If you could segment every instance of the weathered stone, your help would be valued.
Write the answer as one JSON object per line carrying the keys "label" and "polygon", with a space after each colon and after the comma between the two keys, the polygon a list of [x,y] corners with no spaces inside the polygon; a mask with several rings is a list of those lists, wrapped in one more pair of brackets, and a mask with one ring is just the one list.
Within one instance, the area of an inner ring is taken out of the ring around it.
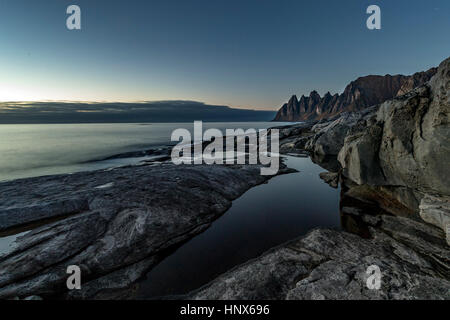
{"label": "weathered stone", "polygon": [[421,202],[420,207],[420,215],[423,220],[436,226],[440,228],[446,232],[446,237],[448,245],[450,246],[450,201],[448,198],[438,197],[434,197],[430,195],[425,195]]}
{"label": "weathered stone", "polygon": [[319,174],[320,178],[323,180],[332,187],[337,189],[339,180],[339,175],[338,173],[328,172],[324,172]]}
{"label": "weathered stone", "polygon": [[369,123],[364,127],[352,128],[351,135],[347,136],[338,157],[343,169],[342,174],[360,185],[366,185],[384,188],[411,210],[417,212],[419,203],[424,194],[434,194],[440,196],[450,196],[450,183],[447,177],[450,176],[450,168],[444,159],[450,159],[449,139],[450,135],[450,58],[441,63],[436,74],[430,82],[400,97],[388,101],[381,105],[377,112],[376,123]]}
{"label": "weathered stone", "polygon": [[[36,295],[47,297],[59,296],[66,291],[67,265],[79,265],[85,284],[74,296],[84,298],[100,296],[109,290],[116,290],[128,285],[142,275],[158,261],[167,249],[179,244],[202,231],[231,206],[231,202],[251,187],[267,181],[270,177],[260,175],[260,165],[209,166],[205,165],[192,166],[186,165],[176,166],[170,163],[140,165],[66,175],[32,178],[0,183],[0,212],[8,212],[12,206],[19,213],[31,203],[54,216],[64,207],[51,205],[55,199],[84,199],[88,204],[83,211],[58,221],[50,222],[27,233],[17,239],[13,250],[0,257],[0,298],[21,297]],[[30,219],[20,220],[18,215],[16,221],[17,226],[26,223]],[[291,172],[283,166],[279,173]]]}
{"label": "weathered stone", "polygon": [[88,209],[89,205],[87,199],[83,198],[72,198],[68,194],[65,199],[63,197],[59,200],[50,200],[46,203],[32,204],[27,206],[19,207],[12,206],[4,209],[0,209],[0,231],[3,231],[9,228],[38,221],[45,219],[58,217],[70,214],[80,213]]}
{"label": "weathered stone", "polygon": [[[411,224],[411,219],[391,217],[389,221],[397,226],[400,231],[392,230],[386,225],[392,236],[380,229],[372,229],[373,239],[363,239],[358,236],[343,232],[318,229],[297,240],[270,251],[259,258],[242,265],[223,275],[189,296],[193,299],[361,299],[450,299],[450,286],[446,250],[442,238],[432,236],[422,240],[419,248],[407,246],[415,243],[407,241],[405,229],[410,233],[420,235],[424,228],[431,228],[431,234],[439,234],[439,230],[419,224]],[[381,286],[379,290],[369,289],[367,285],[368,276],[367,269],[373,265],[379,266],[381,273]],[[442,265],[440,270],[435,268],[436,261]]]}
{"label": "weathered stone", "polygon": [[343,147],[338,156],[338,160],[343,167],[343,174],[358,184],[381,185],[385,184],[385,179],[384,174],[379,165],[378,160],[379,145],[381,138],[382,129],[378,126],[371,126],[369,130],[346,137]]}

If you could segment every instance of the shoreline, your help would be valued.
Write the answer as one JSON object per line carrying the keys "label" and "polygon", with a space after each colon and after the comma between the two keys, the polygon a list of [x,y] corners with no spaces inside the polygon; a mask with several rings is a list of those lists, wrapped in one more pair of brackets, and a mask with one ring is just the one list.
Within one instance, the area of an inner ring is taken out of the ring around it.
{"label": "shoreline", "polygon": [[[160,147],[164,148],[176,144],[170,141],[172,131],[180,127],[186,127],[191,130],[194,123],[178,123],[164,124],[154,123],[154,125],[145,126],[134,124],[115,124],[95,125],[84,128],[82,124],[74,125],[61,125],[34,127],[21,126],[15,129],[8,129],[0,130],[5,142],[0,144],[0,152],[3,156],[0,165],[0,178],[3,182],[22,178],[87,171],[112,167],[133,162],[127,153],[131,153],[131,156],[137,156],[148,153]],[[275,125],[271,122],[228,122],[212,123],[204,122],[205,129],[216,126],[220,129],[229,128],[240,128],[247,129],[251,127],[263,129]],[[39,140],[39,144],[34,142]]]}
{"label": "shoreline", "polygon": [[[130,267],[140,274],[161,259],[161,252],[201,232],[230,207],[231,202],[253,186],[266,182],[270,177],[260,176],[258,165],[210,166],[177,166],[170,164],[146,164],[117,168],[107,171],[97,171],[19,180],[0,184],[2,203],[2,215],[3,229],[21,225],[29,221],[22,221],[24,210],[28,210],[34,220],[58,216],[63,212],[71,215],[62,220],[37,228],[18,238],[16,248],[0,258],[0,298],[26,297],[32,295],[48,297],[56,293],[48,290],[56,286],[62,293],[66,275],[64,265],[68,263],[82,266],[82,270],[91,280],[83,286],[87,295],[91,295],[93,288],[97,291],[106,289],[95,281],[103,282],[122,267],[126,273]],[[17,207],[6,212],[4,208],[16,203],[35,203],[31,208]],[[56,250],[48,257],[45,249],[49,246]],[[283,167],[279,174],[290,173],[289,169]],[[18,221],[11,210],[21,214]],[[142,270],[139,262],[147,259]],[[37,211],[43,213],[38,219]],[[111,241],[117,243],[111,247]]]}
{"label": "shoreline", "polygon": [[[114,271],[111,275],[107,274],[98,278],[98,280],[91,280],[87,285],[87,293],[71,295],[67,296],[67,298],[74,299],[89,299],[95,297],[95,295],[105,290],[108,291],[107,285],[105,289],[105,284],[109,285],[110,289],[119,287],[124,288],[122,287],[128,288],[144,274],[146,273],[148,269],[155,265],[163,259],[164,253],[162,256],[157,259],[155,255],[149,259],[148,257],[143,260],[137,262],[125,267],[122,271]],[[184,297],[190,299],[212,298],[208,295],[213,294],[209,291],[213,290],[214,294],[218,294],[216,289],[207,289],[213,287],[215,283],[216,283],[228,275],[233,275],[234,278],[234,272],[237,272],[243,268],[252,268],[255,263],[257,264],[268,255],[277,250],[282,250],[291,243],[296,241],[296,239],[289,241],[285,244],[283,244],[271,249],[267,252],[263,254],[259,257],[246,262],[242,265],[237,265],[215,280],[210,281],[208,284],[198,289],[191,293],[185,295]],[[94,174],[97,172],[93,171],[86,172],[81,172],[73,174],[67,174],[52,176],[22,179],[22,181],[15,180],[5,183],[0,183],[0,189],[6,184],[13,184],[16,182],[26,182],[43,180],[47,183],[49,182],[47,180],[57,179],[64,180],[67,178],[74,176],[80,176]],[[203,225],[199,225],[190,231],[186,232],[189,234],[188,238],[183,237],[176,241],[182,243],[202,232],[209,227],[210,223],[218,218],[230,208],[226,207],[220,215],[215,217],[212,221]],[[20,285],[20,283],[18,284],[18,292],[22,293],[21,297],[25,298],[24,297],[28,295],[36,295],[40,296],[47,297],[53,296],[53,294],[48,295],[45,291],[41,292],[35,288],[29,292],[28,290],[29,284],[24,284]],[[113,172],[118,170],[131,169],[150,167],[155,166],[150,162],[137,164],[125,166],[126,167],[111,168],[106,170],[99,170],[97,173],[102,172],[104,172],[106,176]],[[130,273],[130,269],[135,274],[131,280],[124,277],[123,281],[127,284],[121,283],[115,283],[111,284],[110,280],[106,280],[111,276],[115,278],[117,277],[117,272],[126,274]],[[10,297],[14,297],[10,294],[14,291],[14,283],[11,283],[5,287],[0,288],[0,296],[4,298],[9,296]],[[311,234],[326,232],[326,229],[316,228],[300,238],[301,239],[305,238],[310,237],[310,233]],[[7,258],[12,256],[10,255],[15,253],[13,252],[6,255],[6,257],[0,257],[0,265],[4,263]],[[96,179],[94,188],[98,188],[108,184],[103,184]],[[305,156],[308,152],[300,151],[296,153],[301,156]],[[72,218],[70,213],[69,215],[62,217],[62,221]],[[179,246],[175,244],[173,244],[168,246],[165,250],[172,250],[173,246]],[[241,298],[246,299],[255,297],[248,297],[238,296],[232,298]],[[331,233],[328,235],[333,235],[333,237],[337,237],[341,232],[336,233],[338,234]],[[378,218],[372,218],[369,214],[369,218],[364,218],[369,221],[372,219],[380,219]],[[39,227],[45,231],[46,225]],[[57,226],[59,221],[52,223]],[[252,188],[260,183],[250,186]],[[160,164],[157,164],[157,166],[164,165],[164,163]],[[284,259],[282,254],[279,258]],[[247,189],[241,193],[238,197],[248,189]],[[362,242],[364,240],[358,237],[357,239],[361,239]],[[264,285],[264,282],[261,282],[261,285]],[[75,214],[80,216],[80,213]],[[267,298],[274,298],[272,297],[264,297]],[[352,215],[353,211],[349,214]],[[6,290],[6,297],[5,294],[5,288]],[[81,213],[82,216],[85,213]],[[444,285],[448,285],[445,282]],[[120,153],[118,156],[121,157]],[[265,181],[259,182],[264,183]],[[106,180],[111,180],[110,178]],[[25,239],[27,238],[25,234]],[[113,295],[108,297],[113,297]],[[59,271],[59,273],[63,271]],[[2,278],[0,275],[0,279]],[[284,172],[280,173],[283,174]],[[318,267],[319,265],[315,266]]]}
{"label": "shoreline", "polygon": [[[229,206],[225,206],[224,211],[209,222],[198,225],[188,231],[172,244],[173,240],[169,240],[170,244],[159,253],[147,256],[143,259],[130,264],[128,263],[122,268],[117,269],[117,265],[113,268],[115,271],[101,275],[95,277],[87,283],[83,292],[69,293],[65,299],[90,299],[117,298],[124,297],[116,292],[127,292],[143,276],[167,256],[166,252],[170,252],[186,241],[205,231],[210,225],[215,220],[228,211]],[[265,292],[270,286],[263,280],[265,276],[258,273],[254,268],[269,256],[274,256],[269,260],[277,265],[281,262],[276,259],[286,260],[286,250],[292,254],[291,244],[299,241],[304,244],[303,239],[310,239],[312,236],[314,240],[307,241],[319,246],[325,234],[328,241],[341,237],[352,237],[347,235],[346,231],[331,232],[319,227],[312,230],[300,238],[291,240],[286,243],[275,247],[267,251],[260,256],[250,260],[240,265],[235,266],[214,280],[190,293],[176,297],[188,299],[209,299],[213,298],[228,299],[264,299],[283,298],[280,296],[256,296],[245,294],[245,285],[238,290],[239,294],[236,296],[219,296],[221,291],[217,287],[218,283],[222,287],[223,281],[230,282],[226,279],[230,276],[239,279],[237,275],[241,273],[243,269],[247,269],[259,279],[257,280],[248,275],[245,280],[241,279],[244,284],[246,280],[251,286],[255,286],[258,282]],[[15,183],[24,184],[41,180],[47,183],[52,180],[63,180],[70,179],[75,176],[89,176],[93,174],[99,174],[103,173],[107,178],[102,181],[98,179],[94,179],[95,183],[94,189],[101,190],[112,182],[102,183],[111,180],[110,176],[114,171],[127,170],[135,170],[141,168],[149,168],[162,166],[171,164],[160,163],[151,161],[145,161],[130,165],[93,171],[89,171],[51,176],[38,177],[15,180],[4,183],[0,183],[0,190],[5,185],[10,184],[14,185]],[[33,286],[33,280],[31,280],[31,291],[28,279],[24,284],[12,282],[0,288],[0,297],[5,298],[18,296],[22,298],[26,298],[26,296],[38,296],[48,298],[55,296],[56,292],[51,293]],[[346,207],[340,214],[361,220],[365,220],[365,225],[369,221],[368,228],[375,230],[375,226],[383,219],[383,215],[381,216],[362,213],[358,207],[354,210],[350,210]],[[337,159],[331,160],[331,166],[329,160],[324,162],[322,157],[318,157],[306,150],[300,149],[289,150],[290,153],[303,157],[310,157],[312,161],[317,163],[322,167],[329,169],[335,168]],[[49,218],[57,221],[51,221],[50,225],[54,225],[57,229],[65,221],[73,218],[80,217],[86,214],[83,208],[78,208],[79,213],[69,213],[61,217]],[[12,251],[5,256],[0,256],[0,265],[8,266],[7,259],[13,257],[15,252],[23,252],[20,248],[20,243],[24,242],[24,247],[27,248],[27,235],[31,233],[30,238],[33,243],[32,236],[34,228],[22,237],[25,239],[19,239],[19,248]],[[283,126],[285,130],[297,132],[300,126],[301,130],[312,127],[312,123],[303,123],[295,125]],[[124,153],[115,155],[109,158],[122,158],[131,155],[135,155],[143,151],[140,151]],[[314,298],[314,296],[295,296],[291,293],[286,292],[286,297],[291,295],[291,298]],[[320,263],[316,262],[313,269],[308,269],[310,274],[317,268],[322,268]],[[357,243],[367,241],[362,238],[357,236],[352,241]],[[401,245],[393,238],[389,239],[391,246],[394,242],[396,247]],[[445,289],[450,285],[445,279],[440,285]],[[49,225],[46,223],[38,228],[38,230],[47,230],[44,232],[50,232],[45,228]],[[57,274],[62,274],[63,269],[58,271],[54,270],[52,275],[49,279],[53,277]],[[280,279],[280,283],[292,281],[282,276]],[[164,149],[167,153],[167,155],[158,155],[164,158],[168,156],[169,145]],[[332,274],[328,272],[320,276],[325,279]],[[261,183],[268,182],[266,180],[248,187],[250,188],[254,187]],[[347,256],[350,248],[342,248]],[[395,260],[391,262],[394,267],[400,262]],[[36,281],[42,282],[41,276],[35,277]],[[170,298],[170,296],[163,296],[158,299],[165,299]],[[330,284],[325,281],[324,286],[328,288]],[[362,296],[350,296],[350,298],[362,298]],[[238,197],[248,190],[247,188],[235,198]],[[430,229],[432,233],[439,232],[433,229]],[[310,249],[304,252],[311,255]],[[44,273],[44,278],[48,276],[43,269]],[[319,252],[309,258],[316,257]],[[118,277],[123,279],[117,283]],[[286,137],[282,140],[282,146],[286,144],[283,141]],[[321,238],[320,243],[315,237]],[[364,287],[357,290],[364,291]],[[129,277],[130,273],[133,274],[132,278]],[[326,259],[325,260],[331,259],[329,255]],[[19,293],[16,296],[13,292]],[[60,198],[60,193],[56,196]],[[353,251],[358,250],[353,247]],[[440,296],[434,296],[435,299]],[[377,221],[374,225],[373,221]],[[304,267],[296,267],[301,269]],[[436,273],[433,277],[437,277]],[[322,258],[317,261],[322,261]],[[224,167],[231,167],[226,165]],[[2,276],[0,274],[0,281]],[[56,284],[52,281],[53,285]],[[199,167],[205,167],[204,165]],[[110,188],[106,187],[106,190]]]}
{"label": "shoreline", "polygon": [[[431,81],[405,94],[361,111],[347,112],[326,120],[280,127],[280,153],[306,155],[328,171],[320,177],[332,186],[341,185],[340,214],[343,232],[317,228],[302,237],[263,254],[258,258],[235,267],[186,297],[192,299],[450,299],[450,233],[450,200],[449,169],[444,160],[450,158],[446,146],[449,121],[450,58],[441,64]],[[19,238],[16,249],[0,258],[0,298],[25,298],[33,294],[50,299],[63,292],[66,299],[122,299],[121,290],[128,290],[149,270],[161,261],[163,252],[202,232],[214,221],[230,208],[232,201],[251,188],[267,181],[270,177],[261,176],[257,165],[175,166],[169,163],[144,164],[113,169],[0,183],[0,221],[18,225],[19,215],[42,218],[64,213],[79,213],[61,221],[41,227]],[[66,264],[79,265],[89,280],[81,290],[67,292],[64,287]],[[372,268],[379,270],[383,279],[374,289],[368,282]],[[291,172],[284,166],[280,174]]]}

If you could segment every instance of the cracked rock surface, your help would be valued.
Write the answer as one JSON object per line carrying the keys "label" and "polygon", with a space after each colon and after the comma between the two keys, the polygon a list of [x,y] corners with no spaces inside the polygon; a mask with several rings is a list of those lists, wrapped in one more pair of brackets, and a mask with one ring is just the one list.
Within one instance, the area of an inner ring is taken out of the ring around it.
{"label": "cracked rock surface", "polygon": [[[166,250],[182,243],[205,229],[231,206],[231,202],[251,187],[266,182],[271,176],[261,176],[259,165],[247,165],[221,166],[217,165],[177,166],[170,163],[131,166],[107,170],[17,180],[0,184],[0,224],[4,229],[20,226],[40,219],[60,217],[58,221],[50,220],[17,238],[14,249],[0,256],[0,298],[23,298],[34,295],[44,297],[62,297],[67,293],[66,280],[68,276],[65,271],[69,265],[79,265],[83,276],[83,289],[71,293],[68,298],[92,298],[108,296],[108,291],[113,291],[130,285],[162,259]],[[284,166],[279,173],[289,172]]]}
{"label": "cracked rock surface", "polygon": [[[450,299],[450,253],[446,246],[442,231],[432,226],[406,218],[385,215],[379,216],[377,227],[369,227],[372,239],[364,239],[352,233],[323,229],[313,230],[305,236],[270,251],[258,258],[238,267],[223,275],[189,296],[193,299],[315,299]],[[369,289],[367,282],[372,274],[367,272],[368,266],[377,265],[381,272],[380,289]]]}

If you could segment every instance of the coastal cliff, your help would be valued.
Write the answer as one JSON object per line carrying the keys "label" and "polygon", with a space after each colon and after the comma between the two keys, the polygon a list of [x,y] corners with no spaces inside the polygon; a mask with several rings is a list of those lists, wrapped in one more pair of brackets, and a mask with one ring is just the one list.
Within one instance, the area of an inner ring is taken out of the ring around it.
{"label": "coastal cliff", "polygon": [[350,188],[353,195],[363,199],[369,198],[392,213],[400,213],[420,214],[426,221],[434,224],[447,232],[446,226],[449,222],[450,170],[446,160],[450,158],[450,58],[441,63],[434,77],[428,82],[400,96],[357,112],[346,112],[327,120],[303,123],[291,126],[281,127],[281,143],[280,150],[285,153],[309,152],[316,161],[324,163],[328,159],[332,166],[325,167],[330,171],[338,172],[342,181]]}
{"label": "coastal cliff", "polygon": [[[289,154],[310,155],[313,160],[330,171],[320,177],[335,188],[339,181],[341,189],[340,212],[343,231],[316,229],[304,236],[272,250],[256,259],[237,267],[189,295],[190,299],[450,299],[450,252],[449,247],[450,201],[450,174],[447,162],[450,157],[450,58],[441,63],[434,77],[428,82],[398,97],[356,112],[346,112],[327,120],[307,122],[279,128],[281,141],[280,152]],[[370,266],[379,267],[382,276],[380,288],[374,289],[367,285],[369,275],[367,271]]]}

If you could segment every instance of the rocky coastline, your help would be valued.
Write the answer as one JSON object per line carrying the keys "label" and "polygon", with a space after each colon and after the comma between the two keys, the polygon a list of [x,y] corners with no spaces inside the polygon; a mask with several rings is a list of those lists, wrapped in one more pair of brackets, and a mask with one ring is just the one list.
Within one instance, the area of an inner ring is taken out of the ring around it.
{"label": "rocky coastline", "polygon": [[[119,298],[121,289],[127,288],[156,264],[172,249],[204,230],[230,207],[233,200],[252,187],[268,181],[271,176],[261,176],[259,165],[244,165],[222,166],[218,165],[176,166],[169,162],[150,162],[137,165],[97,171],[17,180],[0,184],[0,227],[4,233],[13,233],[15,229],[31,224],[29,232],[17,238],[14,249],[0,256],[0,299],[25,298],[32,295],[47,298],[88,299]],[[69,293],[66,288],[67,268],[70,264],[80,266],[84,279],[83,288]],[[278,174],[288,173],[293,171],[283,166]]]}
{"label": "rocky coastline", "polygon": [[[190,295],[189,299],[444,299],[450,299],[450,170],[447,162],[450,157],[450,58],[442,62],[433,78],[428,82],[384,103],[355,112],[345,112],[331,118],[280,127],[280,152],[289,154],[310,155],[313,160],[329,171],[320,175],[324,181],[335,186],[338,180],[341,185],[340,215],[344,231],[317,229],[298,239],[274,249],[258,258],[235,268]],[[381,288],[373,290],[367,284],[370,275],[366,271],[372,265],[379,267],[382,276]]]}
{"label": "rocky coastline", "polygon": [[[188,299],[450,299],[450,201],[449,168],[446,162],[450,157],[449,141],[450,93],[450,58],[443,61],[430,81],[390,100],[358,111],[341,113],[330,118],[280,127],[280,153],[309,157],[328,171],[320,175],[322,179],[333,187],[341,186],[340,212],[343,231],[316,229],[302,237],[273,249],[259,257],[233,269],[183,298]],[[259,165],[220,165],[176,166],[166,161],[162,153],[160,161],[149,161],[136,165],[91,172],[23,179],[0,183],[0,233],[11,234],[19,229],[30,231],[17,238],[14,249],[0,256],[0,299],[128,299],[137,280],[166,256],[168,252],[204,230],[230,207],[232,202],[250,188],[268,181],[271,176],[261,176]],[[82,290],[66,291],[66,268],[70,265],[79,265],[85,278]],[[368,288],[367,268],[374,265],[380,268],[382,276],[381,289]],[[290,173],[290,169],[283,166],[278,174]]]}

